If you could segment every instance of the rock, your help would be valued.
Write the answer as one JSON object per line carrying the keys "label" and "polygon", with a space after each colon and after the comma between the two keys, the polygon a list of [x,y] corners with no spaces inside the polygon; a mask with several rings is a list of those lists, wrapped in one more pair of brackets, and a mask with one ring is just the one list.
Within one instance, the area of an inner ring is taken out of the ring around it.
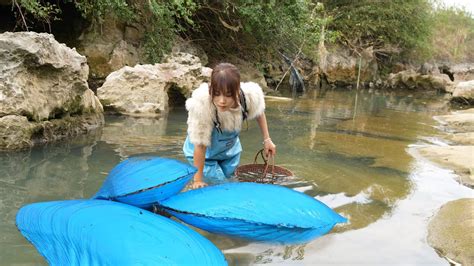
{"label": "rock", "polygon": [[241,81],[247,82],[250,81],[254,82],[260,85],[264,91],[268,91],[268,88],[266,80],[262,72],[255,67],[255,66],[248,62],[246,62],[242,60],[237,60],[235,64],[238,69],[239,69],[241,77]]}
{"label": "rock", "polygon": [[123,22],[111,13],[107,13],[101,23],[92,23],[90,27],[85,30],[79,38],[78,51],[82,54],[86,56],[90,69],[90,78],[102,80],[106,78],[108,74],[125,66],[133,66],[140,62],[146,61],[143,47],[144,29],[142,25],[134,25],[133,22]]}
{"label": "rock", "polygon": [[461,133],[451,134],[451,135],[447,137],[447,139],[457,144],[470,145],[474,145],[474,132],[469,132],[465,133]]}
{"label": "rock", "polygon": [[125,28],[124,33],[124,37],[123,35],[124,41],[125,41],[132,44],[138,45],[144,37],[144,33],[143,30],[139,30],[140,27],[141,29],[140,25],[126,25]]}
{"label": "rock", "polygon": [[28,120],[25,116],[12,115],[8,115],[0,118],[0,136],[2,136],[0,142],[0,150],[13,150],[20,149],[26,147],[32,147],[33,143],[31,139],[31,132],[34,127]]}
{"label": "rock", "polygon": [[461,82],[457,83],[454,87],[453,95],[453,99],[452,100],[460,103],[469,104],[474,104],[474,80],[470,80],[470,81]]}
{"label": "rock", "polygon": [[98,114],[96,113],[72,117],[67,117],[60,119],[56,119],[34,123],[34,127],[32,131],[32,135],[31,137],[35,144],[40,144],[48,142],[55,141],[88,133],[92,132],[104,125],[104,118],[102,113]]}
{"label": "rock", "polygon": [[85,57],[63,44],[58,43],[51,34],[28,32],[19,32],[13,33],[7,32],[0,35],[0,126],[3,136],[0,140],[0,150],[19,149],[30,147],[37,143],[42,143],[82,133],[103,124],[102,107],[96,96],[88,87],[87,79],[88,75],[88,68]]}
{"label": "rock", "polygon": [[474,187],[474,146],[436,146],[431,146],[423,147],[418,150],[422,156],[436,163],[454,170],[456,173],[460,175],[460,182],[465,185],[472,187]]}
{"label": "rock", "polygon": [[15,115],[27,116],[29,120],[40,121],[59,116],[64,113],[74,114],[81,111],[81,97],[88,89],[87,79],[88,73],[88,68],[85,57],[78,54],[75,50],[57,42],[52,35],[43,33],[23,32],[13,33],[7,32],[0,35],[0,54],[2,54],[0,61],[0,116]]}
{"label": "rock", "polygon": [[0,118],[0,135],[2,136],[0,139],[0,151],[9,150],[19,150],[32,147],[36,145],[59,140],[66,138],[84,134],[94,131],[104,124],[104,120],[103,115],[95,113],[74,117],[67,117],[60,119],[56,119],[38,122],[31,122],[24,116],[9,115]]}
{"label": "rock", "polygon": [[465,63],[463,64],[459,64],[453,65],[449,67],[450,71],[453,73],[455,81],[465,81],[474,80],[474,64],[472,63]]}
{"label": "rock", "polygon": [[397,73],[399,72],[408,70],[413,69],[413,66],[409,64],[405,63],[398,62],[392,65],[390,73]]}
{"label": "rock", "polygon": [[193,65],[202,64],[199,57],[196,56],[192,54],[186,53],[178,52],[167,56],[164,58],[162,63],[178,64],[189,65]]}
{"label": "rock", "polygon": [[439,74],[437,75],[425,75],[418,73],[413,70],[406,70],[394,74],[390,74],[387,80],[388,86],[393,89],[408,89],[413,90],[417,89],[426,90],[434,90],[444,92],[446,92],[450,89],[447,89],[452,83],[447,76]]}
{"label": "rock", "polygon": [[103,113],[103,107],[99,100],[95,95],[92,90],[86,90],[84,94],[82,95],[81,104],[83,106],[83,110],[82,113]]}
{"label": "rock", "polygon": [[336,83],[341,84],[348,85],[357,83],[357,80],[359,72],[359,62],[360,64],[360,82],[377,80],[378,66],[374,55],[373,48],[370,47],[361,52],[361,56],[351,55],[348,50],[339,50],[332,53],[328,54],[325,68],[322,69],[326,76],[328,82],[332,84]]}
{"label": "rock", "polygon": [[428,243],[437,250],[440,255],[449,259],[462,265],[474,265],[474,255],[473,251],[474,235],[474,217],[473,213],[474,205],[474,199],[470,198],[466,198],[449,202],[442,206],[438,213],[433,217],[428,226]]}
{"label": "rock", "polygon": [[172,88],[178,90],[180,94],[185,97],[189,97],[193,89],[197,88],[202,82],[208,81],[212,70],[201,65],[199,58],[188,54],[181,53],[166,59],[166,63],[151,65],[137,65],[134,67],[125,67],[110,74],[103,85],[97,90],[98,96],[106,109],[119,113],[135,116],[160,116],[168,111],[169,107],[168,100],[168,93]]}
{"label": "rock", "polygon": [[432,161],[453,170],[460,175],[460,182],[467,186],[474,187],[474,108],[471,109],[454,112],[450,115],[436,116],[434,118],[443,125],[445,130],[452,133],[445,138],[462,146],[433,146],[423,147],[419,149],[420,154]]}
{"label": "rock", "polygon": [[139,52],[134,46],[129,44],[125,41],[121,40],[114,48],[108,62],[111,71],[115,71],[125,66],[135,66],[139,61]]}
{"label": "rock", "polygon": [[172,54],[183,53],[190,54],[195,56],[199,58],[202,65],[204,65],[204,66],[208,64],[208,57],[203,48],[198,45],[193,43],[190,41],[186,41],[183,39],[179,37],[177,37],[173,45],[172,52]]}
{"label": "rock", "polygon": [[446,127],[448,127],[450,131],[461,133],[466,132],[474,132],[474,112],[472,112],[473,108],[472,108],[468,110],[470,111],[458,112],[454,113],[450,115],[437,116],[433,117],[439,122]]}
{"label": "rock", "polygon": [[440,74],[440,71],[436,63],[433,64],[425,62],[425,63],[421,65],[417,72],[423,75],[433,75]]}

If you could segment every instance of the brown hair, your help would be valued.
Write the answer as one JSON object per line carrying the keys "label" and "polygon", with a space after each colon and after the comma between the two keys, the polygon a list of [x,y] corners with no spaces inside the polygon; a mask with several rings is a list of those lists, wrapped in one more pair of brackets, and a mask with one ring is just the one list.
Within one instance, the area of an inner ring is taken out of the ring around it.
{"label": "brown hair", "polygon": [[238,102],[238,98],[240,86],[240,73],[238,69],[233,64],[227,63],[219,63],[213,70],[211,76],[211,80],[209,88],[209,93],[212,97],[217,96],[223,94],[227,96],[232,97],[235,102]]}

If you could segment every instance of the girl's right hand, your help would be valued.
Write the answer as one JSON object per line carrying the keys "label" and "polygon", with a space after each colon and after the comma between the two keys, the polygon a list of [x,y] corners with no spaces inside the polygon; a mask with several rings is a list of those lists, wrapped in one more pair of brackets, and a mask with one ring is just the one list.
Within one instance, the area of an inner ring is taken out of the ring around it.
{"label": "girl's right hand", "polygon": [[208,184],[202,181],[195,181],[191,184],[191,188],[194,189],[202,188],[208,186]]}

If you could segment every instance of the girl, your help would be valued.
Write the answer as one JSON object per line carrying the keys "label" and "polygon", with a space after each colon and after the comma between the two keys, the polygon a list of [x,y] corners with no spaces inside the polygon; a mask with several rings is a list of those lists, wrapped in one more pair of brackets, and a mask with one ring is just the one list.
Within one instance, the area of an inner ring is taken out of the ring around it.
{"label": "girl", "polygon": [[189,162],[195,166],[198,170],[194,177],[192,185],[193,189],[207,186],[206,180],[222,181],[232,176],[240,161],[240,156],[242,149],[239,138],[243,120],[256,118],[262,134],[263,143],[266,156],[275,156],[276,148],[270,137],[264,112],[265,107],[263,91],[255,82],[240,83],[240,72],[234,65],[227,63],[221,63],[212,70],[210,85],[204,83],[192,93],[192,97],[186,101],[186,108],[188,112],[188,135],[183,146],[184,153]]}

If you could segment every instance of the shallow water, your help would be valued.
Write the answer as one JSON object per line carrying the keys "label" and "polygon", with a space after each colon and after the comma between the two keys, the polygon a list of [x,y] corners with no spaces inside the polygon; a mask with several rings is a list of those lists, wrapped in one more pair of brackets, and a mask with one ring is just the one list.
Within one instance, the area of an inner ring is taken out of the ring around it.
{"label": "shallow water", "polygon": [[[452,172],[436,167],[417,156],[414,146],[439,141],[442,136],[431,116],[446,113],[441,96],[400,94],[372,91],[343,91],[333,90],[323,94],[311,93],[294,100],[267,99],[267,114],[272,138],[278,148],[277,163],[292,170],[298,178],[282,184],[317,198],[349,219],[350,223],[336,227],[331,233],[305,245],[287,246],[256,244],[201,232],[215,243],[225,254],[231,264],[335,264],[339,265],[368,264],[411,264],[448,265],[426,242],[426,227],[430,218],[443,203],[454,199],[473,196],[472,190],[458,184]],[[184,160],[181,148],[186,134],[186,111],[182,108],[176,108],[166,118],[156,119],[107,116],[105,127],[93,134],[68,141],[36,148],[28,152],[0,153],[0,265],[31,265],[46,264],[42,257],[17,231],[14,224],[16,212],[20,206],[33,202],[91,197],[99,188],[110,169],[123,159],[136,154],[150,154]],[[251,120],[248,130],[242,131],[241,138],[244,148],[242,163],[250,163],[261,142],[258,126]]]}

